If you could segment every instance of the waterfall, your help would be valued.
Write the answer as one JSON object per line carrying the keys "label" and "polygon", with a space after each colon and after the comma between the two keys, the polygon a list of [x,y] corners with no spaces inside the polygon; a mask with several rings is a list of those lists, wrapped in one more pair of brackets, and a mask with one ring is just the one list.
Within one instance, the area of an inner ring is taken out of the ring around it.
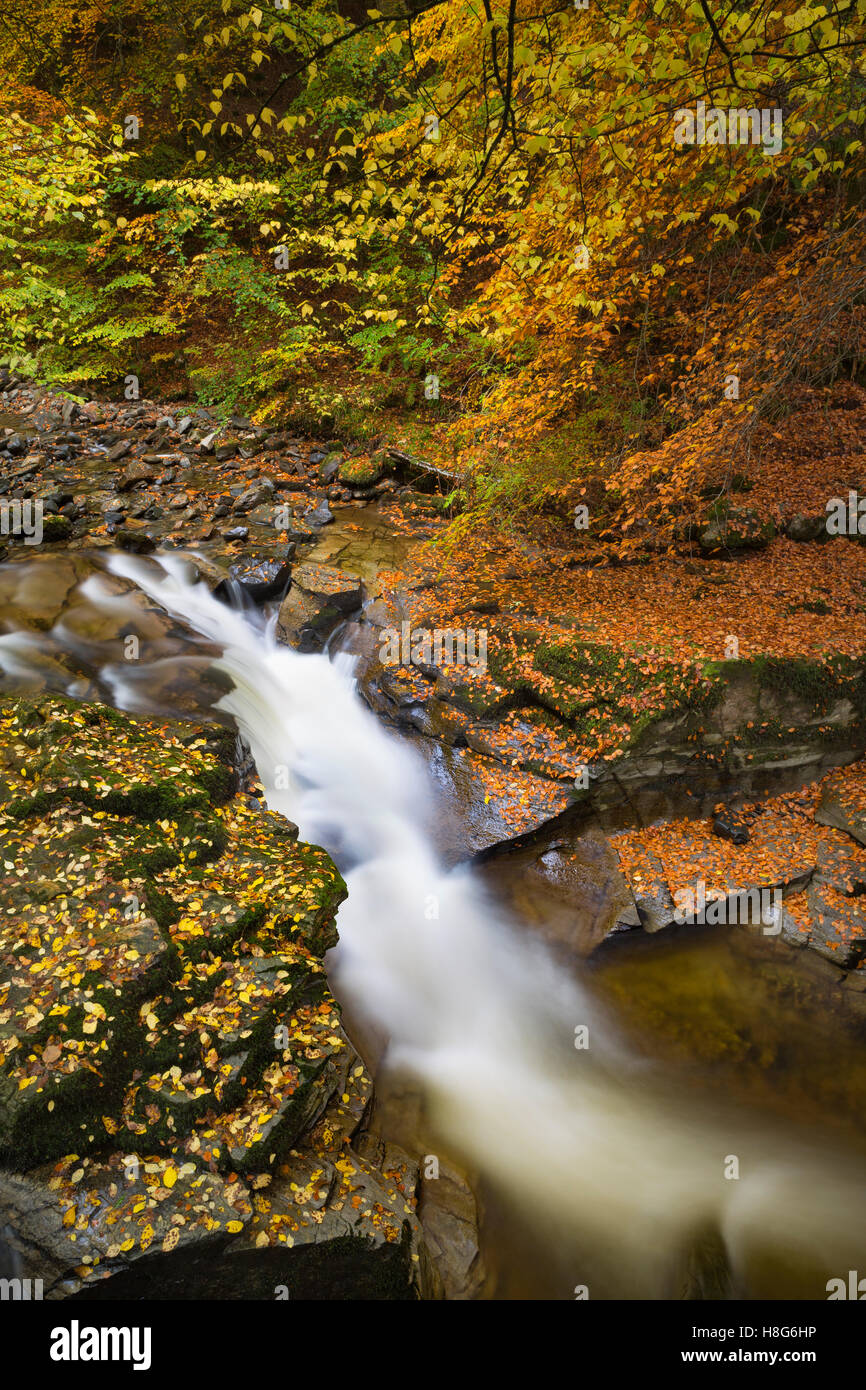
{"label": "waterfall", "polygon": [[[746,1113],[738,1121],[697,1111],[671,1091],[663,1070],[632,1054],[586,989],[537,940],[509,921],[468,868],[445,869],[432,849],[428,823],[434,801],[420,757],[384,730],[356,695],[350,656],[303,655],[276,642],[273,628],[218,604],[178,556],[158,559],[112,558],[109,568],[223,652],[214,662],[232,681],[219,703],[250,744],[269,806],[297,823],[303,838],[329,849],[345,876],[349,894],[338,915],[340,943],[329,960],[329,975],[337,998],[389,1040],[386,1062],[409,1070],[423,1086],[434,1124],[452,1150],[473,1164],[542,1235],[568,1253],[575,1285],[585,1284],[631,1297],[676,1297],[684,1256],[709,1231],[723,1243],[736,1289],[780,1297],[792,1295],[760,1282],[762,1268],[805,1270],[802,1297],[825,1298],[825,1280],[855,1266],[866,1209],[860,1171],[837,1149],[830,1153]],[[145,674],[122,662],[101,671],[121,709],[148,711]],[[121,602],[102,575],[82,586],[93,603]],[[24,662],[27,644],[17,642],[15,661]],[[730,1156],[737,1158],[740,1178],[730,1178]]]}

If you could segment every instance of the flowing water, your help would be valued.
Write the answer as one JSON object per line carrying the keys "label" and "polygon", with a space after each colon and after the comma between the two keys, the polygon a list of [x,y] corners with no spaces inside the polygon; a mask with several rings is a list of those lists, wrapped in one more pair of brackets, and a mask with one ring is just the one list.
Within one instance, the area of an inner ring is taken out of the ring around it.
{"label": "flowing water", "polygon": [[[191,663],[202,663],[195,642],[223,654],[208,660],[229,680],[216,709],[233,718],[252,750],[269,805],[298,824],[303,838],[327,847],[342,870],[350,892],[338,915],[340,943],[328,964],[333,990],[354,1017],[387,1041],[386,1065],[411,1075],[423,1088],[432,1125],[450,1150],[479,1172],[503,1221],[523,1228],[539,1259],[557,1272],[562,1298],[587,1285],[590,1297],[680,1297],[687,1278],[706,1288],[707,1267],[726,1266],[734,1296],[824,1298],[826,1281],[861,1264],[866,1215],[862,1160],[842,1143],[821,1143],[750,1107],[715,1108],[678,1091],[668,1070],[639,1052],[620,1032],[613,1007],[514,922],[469,868],[443,868],[431,846],[428,818],[433,801],[420,758],[384,730],[356,695],[349,656],[303,655],[276,643],[272,631],[218,604],[178,557],[144,561],[123,557],[109,562],[114,578],[93,576],[81,588],[88,602],[138,614],[128,581],[188,629]],[[121,709],[151,710],[146,663],[104,665],[99,679]],[[13,633],[0,638],[0,667],[25,672],[29,646]],[[70,636],[56,630],[51,637],[61,647]]]}

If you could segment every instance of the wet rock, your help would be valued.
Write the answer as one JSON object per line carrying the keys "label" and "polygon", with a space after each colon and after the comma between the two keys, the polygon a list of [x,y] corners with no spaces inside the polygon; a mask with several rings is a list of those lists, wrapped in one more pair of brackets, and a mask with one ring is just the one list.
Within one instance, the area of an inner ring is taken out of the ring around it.
{"label": "wet rock", "polygon": [[423,1182],[419,1211],[425,1242],[442,1283],[444,1297],[450,1301],[467,1301],[477,1298],[483,1290],[486,1274],[480,1249],[478,1236],[479,1216],[475,1197],[465,1177],[448,1160],[440,1159],[438,1179]]}
{"label": "wet rock", "polygon": [[45,506],[51,506],[58,510],[70,503],[74,501],[74,495],[66,489],[61,487],[57,487],[42,494],[42,501]]}
{"label": "wet rock", "polygon": [[245,541],[249,535],[249,530],[245,527],[240,526],[229,529],[223,532],[224,539],[234,542]]}
{"label": "wet rock", "polygon": [[233,510],[236,514],[242,514],[250,511],[261,504],[271,502],[274,495],[274,484],[269,481],[265,481],[249,488],[240,494],[234,503]]}
{"label": "wet rock", "polygon": [[213,591],[215,598],[232,606],[253,607],[282,599],[290,587],[292,580],[291,566],[286,562],[267,561],[254,564],[233,565],[230,570],[230,578],[219,583]]}
{"label": "wet rock", "polygon": [[136,460],[125,469],[118,483],[118,491],[126,491],[143,482],[151,482],[156,476],[156,471],[151,463],[147,463],[143,460]]}
{"label": "wet rock", "polygon": [[216,460],[222,462],[235,457],[240,447],[239,441],[233,438],[222,440],[215,444],[213,452]]}
{"label": "wet rock", "polygon": [[131,447],[131,442],[126,439],[119,440],[109,448],[106,456],[108,461],[115,462],[123,458],[129,454]]}
{"label": "wet rock", "polygon": [[118,547],[126,551],[137,554],[147,554],[153,552],[156,548],[156,540],[145,531],[139,531],[124,527],[115,532],[115,542]]}
{"label": "wet rock", "polygon": [[664,874],[663,866],[655,855],[648,852],[643,855],[642,871],[632,884],[632,889],[641,924],[646,932],[651,934],[669,927],[675,922],[676,906]]}
{"label": "wet rock", "polygon": [[363,591],[361,581],[356,577],[329,566],[310,564],[302,564],[295,567],[292,574],[292,589],[280,607],[277,630],[281,639],[303,651],[317,650],[338,622],[361,605]]}
{"label": "wet rock", "polygon": [[43,543],[54,543],[66,540],[72,535],[73,529],[72,521],[68,515],[59,515],[45,514],[43,518]]}
{"label": "wet rock", "polygon": [[551,843],[493,852],[484,856],[479,870],[494,892],[504,894],[508,902],[550,942],[560,944],[579,957],[589,955],[609,934],[641,926],[641,918],[633,895],[619,865],[618,856],[598,826],[589,826],[578,836],[570,836]]}
{"label": "wet rock", "polygon": [[321,501],[317,506],[305,514],[303,520],[306,525],[318,528],[333,522],[334,518],[333,514],[325,501]]}
{"label": "wet rock", "polygon": [[807,889],[807,898],[810,920],[808,946],[828,959],[835,965],[843,968],[856,966],[866,955],[866,903],[855,897],[843,902],[834,886],[821,875],[815,874]]}
{"label": "wet rock", "polygon": [[333,452],[326,455],[319,465],[319,475],[323,482],[329,483],[336,478],[340,470],[342,459],[342,455],[337,452]]}
{"label": "wet rock", "polygon": [[750,841],[748,826],[734,808],[724,808],[717,812],[712,821],[712,832],[717,836],[727,840],[736,845],[745,845]]}
{"label": "wet rock", "polygon": [[822,790],[821,800],[815,814],[816,822],[843,830],[862,845],[866,845],[866,798],[859,796],[847,777],[843,768],[827,777]]}

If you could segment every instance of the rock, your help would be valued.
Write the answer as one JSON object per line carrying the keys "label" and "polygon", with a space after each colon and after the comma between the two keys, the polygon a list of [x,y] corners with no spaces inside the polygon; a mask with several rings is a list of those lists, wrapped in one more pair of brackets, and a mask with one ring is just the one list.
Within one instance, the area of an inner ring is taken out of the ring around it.
{"label": "rock", "polygon": [[319,475],[323,482],[329,483],[336,478],[340,470],[342,462],[342,454],[337,452],[328,453],[321,462],[319,468]]}
{"label": "rock", "polygon": [[720,550],[732,551],[764,548],[775,535],[775,527],[771,521],[762,520],[752,511],[731,508],[711,521],[699,534],[699,543],[702,549],[709,552]]}
{"label": "rock", "polygon": [[284,580],[290,576],[290,570],[285,561],[281,561],[273,559],[251,559],[230,565],[230,577],[247,586],[254,585],[270,586],[277,580]]}
{"label": "rock", "polygon": [[258,505],[272,501],[275,489],[273,482],[267,481],[252,486],[238,496],[232,510],[237,514],[248,512]]}
{"label": "rock", "polygon": [[176,432],[182,437],[190,428],[193,422],[192,417],[186,416],[179,421],[177,425]]}
{"label": "rock", "polygon": [[228,529],[222,533],[225,539],[234,542],[244,541],[248,538],[249,534],[248,528],[240,526]]}
{"label": "rock", "polygon": [[278,514],[274,520],[274,525],[279,529],[284,530],[289,543],[299,545],[315,540],[317,532],[305,524],[306,520],[296,524],[293,519],[287,527],[280,526],[280,518]]}
{"label": "rock", "polygon": [[360,457],[343,459],[339,472],[340,481],[353,490],[365,491],[371,489],[384,478],[390,467],[388,456],[384,450],[368,458]]}
{"label": "rock", "polygon": [[134,487],[141,482],[151,482],[156,476],[156,472],[153,466],[143,460],[134,460],[124,471],[118,483],[118,491],[125,491]]}
{"label": "rock", "polygon": [[308,526],[321,527],[330,523],[334,520],[333,514],[325,501],[321,501],[316,507],[304,514],[303,520]]}
{"label": "rock", "polygon": [[711,827],[714,835],[727,840],[736,845],[746,845],[749,841],[749,831],[747,825],[738,815],[736,811],[730,808],[723,808],[714,816]]}
{"label": "rock", "polygon": [[129,440],[121,439],[108,449],[106,457],[108,461],[115,462],[123,458],[130,453],[131,443]]}
{"label": "rock", "polygon": [[219,583],[213,591],[214,597],[232,606],[254,607],[283,598],[292,583],[292,570],[288,562],[267,561],[252,565],[235,565],[231,567],[230,578]]}
{"label": "rock", "polygon": [[45,514],[42,522],[43,530],[43,543],[53,543],[67,540],[72,534],[73,530],[72,521],[68,515],[57,515]]}
{"label": "rock", "polygon": [[214,446],[214,454],[217,461],[225,461],[236,456],[241,444],[237,439],[231,438],[229,439],[221,440]]}
{"label": "rock", "polygon": [[138,554],[145,554],[153,552],[156,548],[156,540],[145,531],[134,530],[129,528],[122,528],[115,533],[115,542],[118,547],[126,551]]}
{"label": "rock", "polygon": [[866,852],[854,842],[847,841],[843,844],[821,839],[818,843],[816,868],[812,882],[828,884],[836,892],[846,896],[858,896],[866,893]]}
{"label": "rock", "polygon": [[866,778],[856,776],[849,769],[840,768],[829,776],[823,784],[821,799],[815,814],[816,821],[820,824],[843,830],[862,845],[866,845]]}
{"label": "rock", "polygon": [[200,451],[204,453],[211,453],[214,451],[215,443],[219,433],[218,429],[209,433],[200,440],[199,445]]}
{"label": "rock", "polygon": [[27,447],[26,441],[17,433],[12,433],[6,437],[2,446],[8,454],[15,456],[25,454]]}
{"label": "rock", "polygon": [[[477,1298],[483,1290],[486,1273],[479,1245],[479,1216],[475,1197],[467,1179],[444,1158],[439,1160],[439,1176],[423,1182],[419,1210],[425,1241],[442,1282],[444,1297],[450,1301],[467,1301]],[[394,1159],[388,1155],[386,1146],[385,1168],[389,1172]]]}
{"label": "rock", "polygon": [[785,533],[789,539],[799,542],[809,542],[819,540],[827,537],[826,523],[827,515],[809,516],[802,514],[797,514],[788,521],[785,527]]}
{"label": "rock", "polygon": [[363,591],[362,583],[355,575],[349,574],[336,568],[312,563],[303,563],[295,567],[293,574],[293,583],[312,597],[324,600],[333,605],[343,614],[349,614],[361,606]]}
{"label": "rock", "polygon": [[280,607],[277,630],[281,639],[303,651],[310,651],[319,648],[338,622],[361,605],[363,589],[360,579],[334,568],[312,564],[302,564],[295,567],[292,574],[292,589]]}
{"label": "rock", "polygon": [[[427,1257],[414,1205],[412,1161],[391,1152],[394,1177],[349,1146],[372,1099],[369,1074],[343,1032],[321,965],[322,954],[336,943],[335,910],[346,893],[343,881],[325,852],[298,842],[296,831],[272,811],[248,808],[236,793],[235,738],[226,731],[128,718],[100,707],[46,698],[0,706],[0,823],[5,903],[15,911],[0,920],[0,995],[12,1009],[0,1050],[0,1217],[5,1259],[25,1278],[43,1278],[46,1298],[244,1297],[272,1299],[281,1284],[295,1297],[417,1298]],[[173,819],[188,831],[190,849],[182,859],[172,835]],[[32,773],[24,787],[18,773],[25,763]]]}
{"label": "rock", "polygon": [[640,877],[635,876],[632,881],[632,891],[643,929],[651,934],[669,927],[675,923],[676,905],[665,877],[662,863],[651,852],[645,852],[642,858]]}
{"label": "rock", "polygon": [[809,947],[841,968],[856,966],[866,955],[866,905],[856,898],[842,899],[831,883],[816,873],[806,890],[810,920]]}
{"label": "rock", "polygon": [[641,926],[641,919],[631,890],[620,867],[618,856],[598,826],[587,826],[580,834],[539,845],[489,850],[482,854],[480,872],[494,892],[506,894],[508,903],[548,941],[566,948],[570,954],[582,957],[588,955],[611,934]]}
{"label": "rock", "polygon": [[67,490],[61,487],[57,487],[52,490],[42,494],[43,505],[52,505],[58,510],[74,500],[74,495]]}

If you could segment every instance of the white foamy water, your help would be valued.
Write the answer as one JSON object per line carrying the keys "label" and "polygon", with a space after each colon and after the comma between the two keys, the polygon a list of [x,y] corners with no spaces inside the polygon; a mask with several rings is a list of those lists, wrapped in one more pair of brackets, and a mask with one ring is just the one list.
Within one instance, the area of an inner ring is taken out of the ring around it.
{"label": "white foamy water", "polygon": [[[825,1279],[861,1265],[866,1213],[861,1171],[842,1155],[813,1148],[752,1117],[733,1123],[697,1115],[667,1090],[664,1074],[631,1055],[588,995],[537,940],[523,933],[494,906],[469,869],[448,870],[439,863],[426,832],[433,799],[422,764],[407,747],[386,733],[356,695],[350,657],[298,654],[212,599],[204,584],[191,584],[185,562],[162,556],[159,566],[124,556],[110,566],[224,652],[218,664],[235,687],[220,701],[250,745],[270,806],[298,824],[303,838],[330,849],[343,869],[350,895],[339,911],[340,944],[328,966],[335,993],[352,1011],[390,1039],[388,1059],[419,1078],[442,1141],[478,1168],[573,1269],[574,1284],[589,1283],[597,1270],[601,1289],[624,1296],[677,1297],[683,1258],[703,1231],[719,1232],[739,1289],[772,1297],[790,1296],[777,1271],[800,1271],[799,1296],[823,1298]],[[146,710],[146,683],[122,664],[103,671],[119,707]],[[99,578],[85,584],[89,601],[118,603]],[[589,1026],[589,1050],[574,1048],[575,1027]],[[739,1159],[739,1180],[724,1177],[732,1155]],[[15,660],[26,661],[26,644],[17,643]]]}

